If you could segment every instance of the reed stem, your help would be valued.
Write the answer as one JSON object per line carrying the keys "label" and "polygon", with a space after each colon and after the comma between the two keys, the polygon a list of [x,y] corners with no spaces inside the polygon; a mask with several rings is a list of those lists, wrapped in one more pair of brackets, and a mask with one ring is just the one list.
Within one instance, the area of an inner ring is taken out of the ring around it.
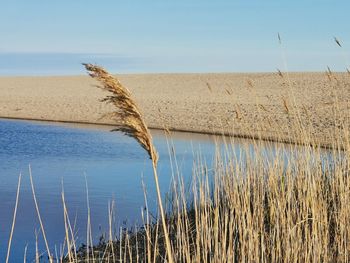
{"label": "reed stem", "polygon": [[155,161],[152,158],[152,162],[154,177],[156,188],[158,203],[159,208],[161,216],[162,223],[165,239],[166,247],[168,255],[168,259],[169,263],[172,263],[173,261],[172,251],[171,244],[169,236],[166,222],[165,217],[164,209],[163,208],[162,201],[159,184],[157,170]]}

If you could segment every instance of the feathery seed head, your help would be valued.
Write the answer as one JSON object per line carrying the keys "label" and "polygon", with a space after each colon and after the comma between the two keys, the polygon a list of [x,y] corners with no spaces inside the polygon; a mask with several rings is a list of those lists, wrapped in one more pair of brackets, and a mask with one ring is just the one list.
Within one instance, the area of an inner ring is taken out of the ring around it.
{"label": "feathery seed head", "polygon": [[113,115],[121,124],[120,126],[112,131],[120,131],[129,136],[137,140],[140,145],[147,151],[155,166],[157,165],[158,155],[152,141],[152,137],[136,104],[131,95],[131,92],[124,86],[123,86],[117,78],[111,75],[103,68],[95,65],[83,63],[90,76],[100,82],[103,85],[97,87],[112,93],[112,95],[107,96],[101,101],[113,104],[117,108]]}

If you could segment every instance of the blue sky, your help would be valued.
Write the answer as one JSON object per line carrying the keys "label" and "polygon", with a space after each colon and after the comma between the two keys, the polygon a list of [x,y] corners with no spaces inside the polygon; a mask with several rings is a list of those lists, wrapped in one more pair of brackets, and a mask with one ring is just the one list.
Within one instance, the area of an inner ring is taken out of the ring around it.
{"label": "blue sky", "polygon": [[[12,66],[25,69],[26,65],[21,65],[21,54],[27,64],[32,64],[32,70],[40,71],[41,66],[46,63],[53,73],[60,70],[75,73],[80,66],[65,67],[65,63],[91,62],[104,63],[114,71],[129,72],[247,72],[273,71],[283,67],[281,48],[278,43],[277,32],[281,34],[289,71],[323,71],[327,65],[336,70],[344,70],[348,63],[350,50],[350,19],[348,15],[350,8],[350,1],[314,0],[275,1],[269,0],[236,1],[154,0],[104,1],[74,0],[47,1],[31,0],[1,0],[0,19],[0,74],[10,73],[14,70],[4,64],[11,64],[12,56],[17,58]],[[338,48],[333,39],[334,35],[341,40],[344,48]]]}

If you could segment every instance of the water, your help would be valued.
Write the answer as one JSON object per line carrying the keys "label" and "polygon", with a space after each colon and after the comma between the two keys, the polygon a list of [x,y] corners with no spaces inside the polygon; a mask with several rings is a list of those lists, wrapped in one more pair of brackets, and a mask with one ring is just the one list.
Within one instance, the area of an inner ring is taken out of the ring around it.
{"label": "water", "polygon": [[[27,259],[33,259],[35,251],[35,232],[40,230],[30,185],[29,174],[29,164],[31,167],[36,194],[48,241],[52,250],[62,244],[64,239],[64,225],[61,193],[63,188],[70,218],[77,232],[77,244],[85,243],[87,218],[86,181],[88,185],[93,236],[96,241],[108,228],[108,202],[115,201],[115,228],[142,224],[141,211],[145,206],[142,182],[146,185],[149,209],[155,214],[156,208],[156,199],[151,162],[147,154],[133,139],[119,133],[109,132],[112,127],[102,126],[79,125],[7,120],[0,120],[0,263],[6,257],[8,237],[10,232],[18,178],[21,172],[22,181],[18,211],[11,252],[11,262],[22,262],[24,250],[27,244]],[[172,133],[172,140],[175,146],[178,165],[186,183],[190,183],[194,159],[198,152],[209,165],[214,161],[215,147],[214,138],[224,148],[219,138],[207,135],[197,135],[189,133]],[[169,190],[171,179],[171,168],[167,141],[163,132],[152,131],[155,144],[160,156],[158,167],[160,186],[164,197]],[[286,150],[280,153],[276,150],[279,144],[262,144],[263,155],[268,159],[274,158],[281,153],[285,161],[293,154],[301,153]],[[253,153],[252,142],[235,140],[234,149],[238,156],[243,148]],[[45,250],[41,232],[38,236],[40,250]],[[283,149],[289,149],[284,145]]]}
{"label": "water", "polygon": [[[141,181],[146,185],[150,209],[155,211],[156,196],[153,184],[152,166],[147,154],[133,139],[118,133],[109,132],[110,127],[59,125],[51,123],[5,120],[0,121],[0,262],[5,258],[9,233],[10,232],[18,178],[21,172],[22,180],[17,218],[12,245],[11,259],[15,262],[22,261],[25,246],[28,245],[28,259],[32,259],[35,251],[35,231],[39,231],[40,227],[35,210],[29,177],[29,163],[31,167],[36,194],[50,247],[62,244],[64,239],[64,226],[61,193],[63,185],[70,218],[76,223],[78,243],[85,242],[87,216],[86,181],[88,184],[93,237],[97,239],[108,227],[108,202],[115,200],[116,223],[114,227],[129,225],[141,224],[141,210],[144,206],[144,194]],[[193,151],[201,150],[204,156],[209,161],[213,158],[214,144],[208,135],[196,136],[181,133],[173,136],[178,162],[185,178],[190,178],[193,161]],[[158,167],[160,183],[163,195],[169,191],[171,178],[170,165],[167,142],[162,132],[152,132],[155,144],[160,154],[160,159]],[[44,249],[43,238],[39,233],[39,246]]]}

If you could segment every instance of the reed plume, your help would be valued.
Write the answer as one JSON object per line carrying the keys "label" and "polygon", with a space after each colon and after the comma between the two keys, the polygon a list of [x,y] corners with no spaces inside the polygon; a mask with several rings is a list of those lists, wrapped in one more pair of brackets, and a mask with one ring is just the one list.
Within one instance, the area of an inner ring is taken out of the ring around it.
{"label": "reed plume", "polygon": [[154,176],[158,200],[158,204],[162,221],[168,257],[168,262],[173,262],[172,251],[169,237],[166,223],[164,210],[163,208],[158,179],[157,170],[158,154],[153,144],[152,137],[142,115],[129,90],[121,84],[119,80],[108,73],[104,68],[95,65],[83,63],[90,76],[100,82],[103,86],[97,86],[102,89],[108,91],[113,94],[105,97],[102,101],[113,104],[116,110],[112,114],[118,121],[120,123],[118,128],[117,128],[112,131],[120,131],[130,137],[136,139],[141,146],[147,151],[151,160],[152,160]]}
{"label": "reed plume", "polygon": [[339,40],[335,37],[334,36],[334,40],[339,47],[343,47],[342,46]]}
{"label": "reed plume", "polygon": [[157,165],[158,155],[153,145],[152,137],[136,104],[131,95],[130,91],[126,87],[121,84],[119,80],[111,75],[103,68],[92,64],[83,64],[88,71],[90,76],[103,84],[97,87],[112,93],[112,95],[106,97],[101,101],[113,104],[117,110],[110,115],[116,118],[120,124],[120,126],[112,131],[120,131],[130,137],[136,139],[141,146],[147,151],[154,164]]}

